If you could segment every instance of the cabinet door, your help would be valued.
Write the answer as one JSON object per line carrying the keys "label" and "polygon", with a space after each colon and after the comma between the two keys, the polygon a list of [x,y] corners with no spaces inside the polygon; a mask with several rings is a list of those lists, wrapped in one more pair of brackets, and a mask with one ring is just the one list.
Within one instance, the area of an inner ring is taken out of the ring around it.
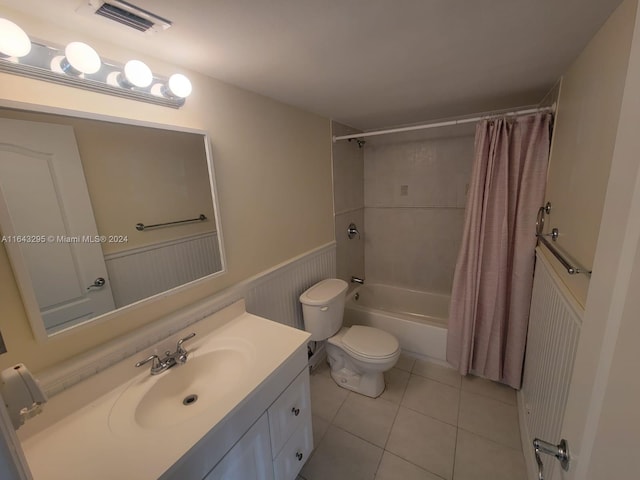
{"label": "cabinet door", "polygon": [[274,458],[279,454],[286,442],[296,430],[300,428],[304,423],[311,420],[310,397],[310,386],[309,373],[306,367],[272,405],[268,410],[269,424],[270,428],[272,452]]}
{"label": "cabinet door", "polygon": [[203,480],[274,480],[268,420],[264,413],[257,422],[243,436]]}

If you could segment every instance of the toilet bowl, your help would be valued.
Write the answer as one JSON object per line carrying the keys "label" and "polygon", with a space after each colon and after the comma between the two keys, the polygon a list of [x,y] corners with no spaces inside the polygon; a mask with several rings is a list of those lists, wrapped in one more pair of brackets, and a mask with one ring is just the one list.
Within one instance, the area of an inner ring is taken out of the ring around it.
{"label": "toilet bowl", "polygon": [[326,279],[309,288],[299,297],[302,305],[305,330],[312,334],[311,341],[326,341],[327,354],[332,377],[339,386],[370,397],[377,397],[385,390],[384,373],[395,365],[400,355],[399,343],[393,335],[376,328],[356,325],[351,327],[342,327],[347,282],[337,279]]}

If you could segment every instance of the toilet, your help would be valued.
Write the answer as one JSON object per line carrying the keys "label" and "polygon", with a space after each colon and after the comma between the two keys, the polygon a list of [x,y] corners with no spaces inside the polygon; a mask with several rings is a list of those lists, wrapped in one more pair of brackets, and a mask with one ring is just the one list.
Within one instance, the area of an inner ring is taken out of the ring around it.
{"label": "toilet", "polygon": [[370,397],[378,397],[384,390],[385,386],[383,373],[395,366],[400,354],[399,342],[393,335],[376,328],[365,326],[342,327],[346,292],[348,287],[345,281],[338,279],[325,279],[311,287],[299,296],[302,305],[305,330],[310,333],[313,341],[326,341],[327,355],[331,370],[331,376],[339,386]]}

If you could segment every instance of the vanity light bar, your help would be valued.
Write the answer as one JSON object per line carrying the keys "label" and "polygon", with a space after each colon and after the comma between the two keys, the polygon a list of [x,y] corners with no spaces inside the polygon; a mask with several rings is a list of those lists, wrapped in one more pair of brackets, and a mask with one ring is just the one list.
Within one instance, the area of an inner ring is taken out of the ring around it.
{"label": "vanity light bar", "polygon": [[[102,60],[90,46],[81,42],[73,42],[63,48],[31,40],[31,48],[23,57],[11,56],[13,50],[4,51],[3,45],[11,44],[12,40],[2,38],[5,32],[0,32],[0,72],[8,73],[50,82],[177,109],[183,106],[186,98],[191,92],[191,83],[183,74],[175,74],[168,78],[156,75],[143,63],[137,60],[133,60],[124,65],[109,61]],[[0,23],[5,22],[16,25],[9,21],[0,17]]]}

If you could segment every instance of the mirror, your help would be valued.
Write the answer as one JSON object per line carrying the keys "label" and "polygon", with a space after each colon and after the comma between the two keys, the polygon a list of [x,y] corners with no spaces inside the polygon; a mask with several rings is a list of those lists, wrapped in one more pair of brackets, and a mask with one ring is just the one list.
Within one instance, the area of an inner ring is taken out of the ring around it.
{"label": "mirror", "polygon": [[175,291],[206,277],[224,272],[225,266],[209,140],[205,132],[171,129],[156,125],[136,125],[101,119],[0,108],[0,234],[10,259],[35,336],[40,340],[98,319],[110,318],[115,311],[159,298],[167,291]]}

